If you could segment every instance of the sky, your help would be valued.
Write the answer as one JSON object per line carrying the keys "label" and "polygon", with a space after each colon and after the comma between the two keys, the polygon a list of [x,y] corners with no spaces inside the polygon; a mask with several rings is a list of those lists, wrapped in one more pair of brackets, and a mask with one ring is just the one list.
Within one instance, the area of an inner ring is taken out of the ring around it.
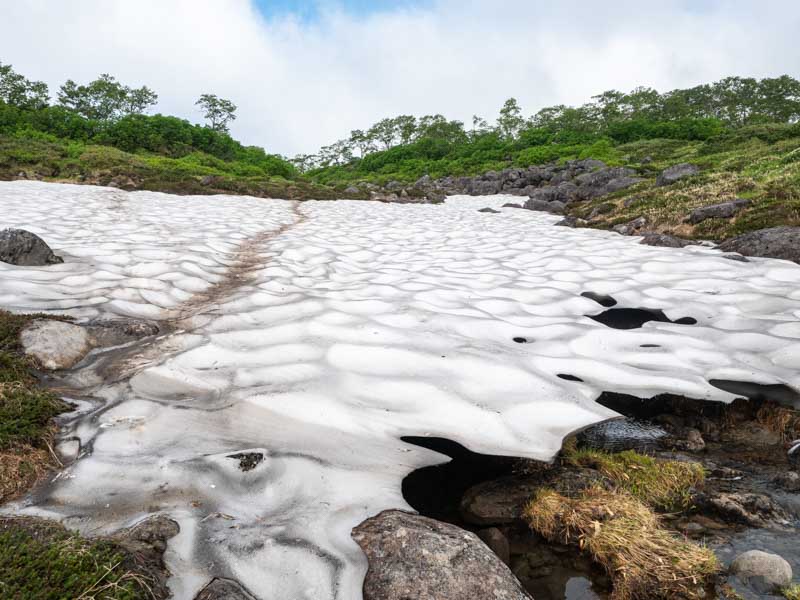
{"label": "sky", "polygon": [[0,0],[0,60],[31,78],[49,83],[52,95],[67,78],[84,83],[107,71],[129,86],[148,85],[160,95],[155,111],[199,121],[203,118],[193,103],[204,92],[231,99],[240,109],[231,129],[235,138],[287,156],[312,152],[386,116],[440,114],[469,123],[474,113],[493,121],[506,98],[516,97],[527,115],[552,104],[580,104],[607,89],[629,90],[642,84],[664,90],[695,85],[733,75],[762,77],[788,74],[800,78],[800,2],[794,0],[665,0],[655,3],[627,0],[586,1],[578,0],[419,0],[57,0]]}

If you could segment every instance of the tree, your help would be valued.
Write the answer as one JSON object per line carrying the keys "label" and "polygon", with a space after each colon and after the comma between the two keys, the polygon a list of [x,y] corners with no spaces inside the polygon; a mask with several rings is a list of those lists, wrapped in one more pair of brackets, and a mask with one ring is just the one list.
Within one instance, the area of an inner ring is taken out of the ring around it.
{"label": "tree", "polygon": [[134,89],[123,85],[112,76],[108,74],[101,74],[99,78],[86,85],[78,85],[72,80],[68,80],[61,87],[58,94],[59,104],[89,119],[94,119],[100,121],[114,121],[128,115],[144,113],[148,108],[156,103],[158,98],[157,94],[145,86]]}
{"label": "tree", "polygon": [[508,140],[514,139],[525,125],[525,119],[522,117],[521,110],[515,98],[509,98],[501,109],[497,122],[498,131],[502,137]]}
{"label": "tree", "polygon": [[371,152],[375,151],[374,139],[366,132],[362,130],[352,130],[349,141],[352,147],[359,149],[359,156],[362,158]]}
{"label": "tree", "polygon": [[417,132],[417,121],[415,117],[410,115],[402,115],[395,118],[395,128],[399,137],[400,144],[405,145],[410,143],[414,138]]}
{"label": "tree", "polygon": [[0,101],[12,106],[25,109],[41,109],[48,105],[49,97],[48,86],[42,81],[32,81],[15,72],[11,65],[4,65],[0,62]]}
{"label": "tree", "polygon": [[227,99],[220,98],[213,94],[202,94],[195,104],[200,106],[204,114],[204,118],[209,122],[209,127],[213,130],[224,133],[229,133],[228,123],[236,119],[235,111],[237,110],[237,106]]}

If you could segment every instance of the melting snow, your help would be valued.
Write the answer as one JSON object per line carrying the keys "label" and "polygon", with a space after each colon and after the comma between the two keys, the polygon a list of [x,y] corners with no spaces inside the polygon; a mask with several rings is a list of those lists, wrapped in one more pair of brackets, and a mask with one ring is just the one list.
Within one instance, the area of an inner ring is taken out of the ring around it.
{"label": "melting snow", "polygon": [[[735,396],[707,383],[714,378],[800,387],[800,266],[773,260],[731,261],[710,248],[665,249],[639,245],[637,239],[606,232],[553,227],[554,216],[516,209],[490,214],[477,212],[485,205],[498,209],[509,197],[453,197],[443,206],[387,204],[353,201],[295,203],[242,197],[183,197],[88,187],[24,182],[0,184],[1,226],[23,227],[41,235],[66,262],[46,268],[0,267],[0,306],[20,311],[55,310],[86,318],[117,315],[174,320],[188,305],[198,313],[141,355],[129,379],[92,390],[106,404],[71,421],[64,434],[81,438],[82,457],[33,505],[16,509],[58,517],[85,531],[111,530],[154,512],[168,513],[182,526],[167,553],[176,599],[191,598],[211,576],[234,576],[261,599],[359,599],[366,561],[349,534],[352,527],[385,508],[408,508],[400,493],[402,478],[412,470],[443,460],[437,453],[402,443],[400,436],[435,436],[454,440],[476,452],[550,459],[567,433],[614,414],[593,401],[604,389],[646,397],[667,392],[727,402]],[[605,309],[583,292],[613,296],[619,308],[661,309],[670,320],[692,317],[696,325],[652,321],[637,329],[617,330],[591,319]],[[236,285],[213,297],[242,244],[257,235],[263,242],[251,248],[260,267]],[[231,454],[264,456],[245,472]]]}

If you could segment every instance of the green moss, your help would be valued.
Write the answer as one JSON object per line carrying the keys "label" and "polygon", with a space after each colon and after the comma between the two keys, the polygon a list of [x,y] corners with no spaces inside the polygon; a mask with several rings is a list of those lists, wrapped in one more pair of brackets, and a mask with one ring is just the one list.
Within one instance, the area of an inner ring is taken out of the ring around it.
{"label": "green moss", "polygon": [[789,587],[782,590],[782,594],[786,600],[800,600],[800,585],[793,585]]}
{"label": "green moss", "polygon": [[688,508],[691,503],[692,490],[704,481],[704,470],[700,464],[675,461],[661,460],[632,451],[627,451],[612,454],[594,450],[579,449],[570,449],[565,452],[564,459],[569,464],[596,469],[614,482],[617,487],[630,493],[635,497],[649,505],[660,510],[682,510]]}
{"label": "green moss", "polygon": [[30,600],[64,600],[68,599],[119,600],[140,600],[151,597],[147,590],[147,583],[142,576],[134,574],[128,567],[129,557],[123,550],[111,542],[86,540],[67,532],[58,526],[43,523],[21,522],[11,519],[3,519],[0,523],[0,597]]}

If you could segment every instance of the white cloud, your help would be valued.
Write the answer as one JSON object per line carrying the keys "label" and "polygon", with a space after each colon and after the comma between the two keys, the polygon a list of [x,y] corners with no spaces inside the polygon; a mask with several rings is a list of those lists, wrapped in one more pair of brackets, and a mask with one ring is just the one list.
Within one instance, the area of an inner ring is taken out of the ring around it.
{"label": "white cloud", "polygon": [[29,77],[46,80],[53,91],[66,79],[87,80],[107,71],[129,85],[147,84],[160,94],[159,111],[200,120],[193,104],[200,93],[212,91],[239,104],[239,118],[232,127],[235,137],[286,154],[312,151],[388,115],[440,113],[467,121],[476,113],[492,119],[505,98],[515,95],[528,113],[554,103],[577,104],[606,89],[650,85],[664,90],[709,81],[731,74],[770,76],[786,73],[800,77],[800,56],[795,39],[800,28],[800,3],[793,0],[668,1],[653,3],[625,0],[615,2],[507,0],[440,0],[427,8],[403,9],[358,17],[331,8],[312,23],[286,19],[267,21],[249,0],[26,0],[0,0],[0,61],[10,63]]}

